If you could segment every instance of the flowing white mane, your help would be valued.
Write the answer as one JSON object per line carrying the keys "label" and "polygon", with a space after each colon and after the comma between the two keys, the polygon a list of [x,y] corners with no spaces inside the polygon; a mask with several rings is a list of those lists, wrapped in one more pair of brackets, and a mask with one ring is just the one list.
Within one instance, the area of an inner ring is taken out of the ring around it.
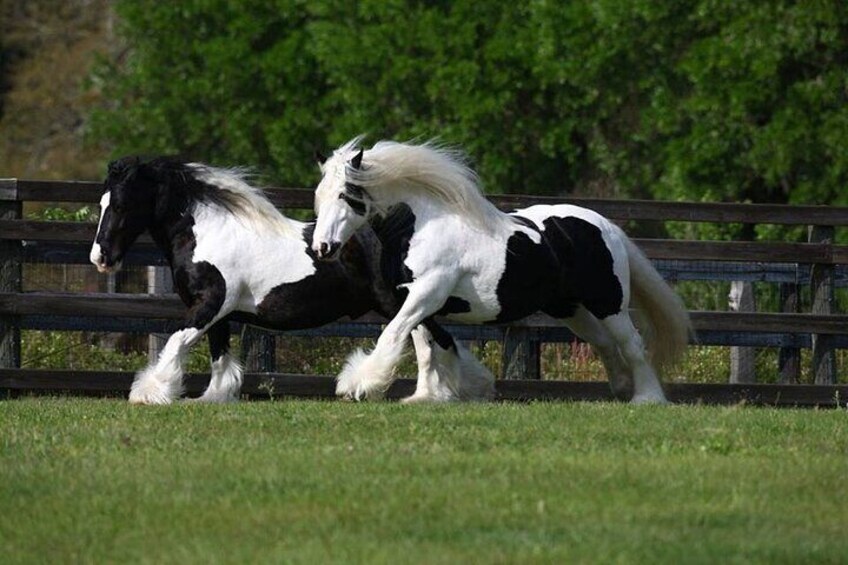
{"label": "flowing white mane", "polygon": [[286,217],[270,202],[262,190],[247,183],[245,179],[249,174],[247,170],[238,168],[218,168],[199,163],[190,163],[186,165],[193,169],[195,178],[209,186],[218,189],[217,197],[226,208],[249,226],[257,230],[297,239],[301,237],[302,227],[299,222]]}
{"label": "flowing white mane", "polygon": [[[432,141],[421,144],[404,143],[392,141],[380,141],[369,150],[365,151],[361,168],[345,167],[348,180],[367,189],[378,206],[383,198],[395,200],[399,191],[422,194],[447,204],[451,211],[468,218],[471,224],[486,232],[515,229],[511,217],[499,211],[482,193],[477,174],[466,164],[464,154],[457,150],[438,145]],[[359,141],[358,137],[342,147],[349,151]]]}

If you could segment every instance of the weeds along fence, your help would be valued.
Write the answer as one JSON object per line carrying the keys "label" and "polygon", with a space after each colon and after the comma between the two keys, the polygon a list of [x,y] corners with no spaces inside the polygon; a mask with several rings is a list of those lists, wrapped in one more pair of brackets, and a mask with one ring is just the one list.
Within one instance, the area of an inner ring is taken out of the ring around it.
{"label": "weeds along fence", "polygon": [[[718,281],[738,285],[744,295],[747,283],[777,285],[778,307],[773,312],[704,310],[691,311],[698,344],[744,348],[778,348],[777,384],[757,383],[756,373],[735,370],[724,384],[669,383],[668,392],[673,400],[806,405],[835,405],[848,398],[848,386],[840,383],[836,351],[848,348],[848,316],[836,313],[835,289],[848,286],[848,246],[834,244],[836,230],[848,225],[848,208],[743,204],[697,203],[538,197],[510,195],[491,197],[505,211],[537,203],[568,202],[585,206],[619,222],[701,222],[803,226],[809,235],[805,242],[700,241],[695,240],[635,239],[668,281]],[[132,373],[97,371],[82,373],[21,367],[21,330],[125,332],[132,334],[168,334],[178,326],[184,310],[176,295],[139,292],[80,292],[24,291],[22,266],[32,263],[86,265],[96,227],[93,223],[31,220],[22,218],[24,202],[97,203],[103,186],[95,182],[2,179],[0,183],[0,391],[45,390],[88,392],[128,391]],[[515,325],[449,325],[450,331],[461,340],[501,343],[502,372],[497,389],[502,398],[554,397],[580,399],[610,398],[606,382],[540,381],[540,344],[573,342],[574,335],[548,318],[536,316]],[[244,332],[242,348],[254,362],[245,380],[246,394],[332,396],[332,379],[275,373],[275,343],[284,333],[253,330]],[[284,334],[302,336],[377,337],[385,320],[371,315],[318,328]],[[301,189],[267,189],[270,199],[283,210],[312,209],[312,191]],[[164,259],[144,235],[125,258],[124,265],[165,266]],[[202,389],[204,375],[193,375],[187,381],[189,392]],[[397,396],[409,391],[412,383],[403,380],[390,393]],[[801,385],[802,362],[810,366],[803,368],[810,381]],[[801,302],[810,303],[803,312]]]}

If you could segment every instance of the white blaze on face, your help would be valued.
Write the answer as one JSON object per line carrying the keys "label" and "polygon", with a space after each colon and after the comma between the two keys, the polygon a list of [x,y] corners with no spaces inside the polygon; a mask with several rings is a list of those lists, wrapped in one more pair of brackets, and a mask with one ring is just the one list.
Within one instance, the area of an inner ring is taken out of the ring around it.
{"label": "white blaze on face", "polygon": [[99,272],[104,273],[109,271],[105,264],[104,258],[102,257],[101,246],[96,240],[102,226],[103,219],[110,202],[110,193],[107,191],[102,197],[100,201],[100,208],[101,208],[98,226],[95,238],[90,254],[90,260],[98,270]]}
{"label": "white blaze on face", "polygon": [[337,155],[326,163],[323,169],[324,175],[316,190],[315,197],[315,210],[317,218],[313,234],[313,250],[320,255],[321,246],[336,246],[343,245],[353,234],[360,227],[366,222],[367,218],[363,215],[356,214],[348,204],[340,197],[345,189],[345,160]]}

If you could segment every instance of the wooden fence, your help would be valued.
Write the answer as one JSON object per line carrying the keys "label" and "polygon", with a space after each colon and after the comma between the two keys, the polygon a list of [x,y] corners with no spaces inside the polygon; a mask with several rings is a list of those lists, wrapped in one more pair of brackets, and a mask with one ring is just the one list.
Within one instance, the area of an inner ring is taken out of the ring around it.
{"label": "wooden fence", "polygon": [[[746,383],[731,385],[668,385],[670,397],[682,401],[733,402],[834,405],[848,398],[848,387],[837,384],[836,349],[848,347],[848,317],[834,312],[834,291],[837,286],[848,286],[848,246],[834,245],[834,229],[848,225],[848,207],[662,202],[511,196],[491,197],[501,209],[512,209],[536,203],[565,202],[586,206],[616,221],[669,221],[797,225],[808,227],[809,240],[805,243],[702,241],[643,239],[635,240],[668,280],[761,281],[779,285],[785,311],[771,313],[759,312],[691,311],[699,345],[780,347],[781,385]],[[22,292],[21,277],[23,263],[86,264],[96,226],[88,223],[31,221],[22,218],[22,202],[50,202],[97,203],[103,190],[100,182],[38,181],[0,179],[0,390],[27,390],[128,391],[130,374],[98,372],[71,377],[62,372],[20,368],[20,330],[25,329],[166,333],[173,331],[184,310],[176,295],[38,292]],[[562,397],[584,399],[609,397],[606,383],[579,383],[538,381],[540,343],[573,341],[572,333],[543,316],[535,316],[521,323],[507,326],[450,325],[449,330],[461,340],[502,341],[504,373],[497,392],[504,398]],[[258,364],[247,376],[245,389],[248,394],[274,386],[279,394],[332,395],[332,381],[327,378],[275,374],[273,347],[279,333],[257,331],[246,335]],[[378,335],[383,321],[373,315],[308,331],[286,332],[293,335],[371,337]],[[285,210],[312,208],[312,191],[300,189],[268,189],[271,200]],[[125,258],[127,265],[164,265],[164,259],[145,234]],[[811,348],[814,385],[798,385],[800,349]],[[798,312],[799,292],[809,285],[812,307],[809,312]],[[412,385],[401,381],[392,394],[401,394]],[[189,390],[201,387],[196,377],[189,378]]]}

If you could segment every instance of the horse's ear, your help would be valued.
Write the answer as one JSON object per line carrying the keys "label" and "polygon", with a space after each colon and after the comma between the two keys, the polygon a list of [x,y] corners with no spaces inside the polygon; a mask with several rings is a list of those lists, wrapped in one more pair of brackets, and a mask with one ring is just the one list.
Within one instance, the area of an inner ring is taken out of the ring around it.
{"label": "horse's ear", "polygon": [[327,158],[321,151],[316,148],[314,151],[313,155],[315,160],[320,164],[318,165],[323,165],[327,160]]}
{"label": "horse's ear", "polygon": [[359,152],[352,158],[350,162],[351,166],[355,169],[360,169],[362,161],[364,150],[363,148],[360,148]]}

